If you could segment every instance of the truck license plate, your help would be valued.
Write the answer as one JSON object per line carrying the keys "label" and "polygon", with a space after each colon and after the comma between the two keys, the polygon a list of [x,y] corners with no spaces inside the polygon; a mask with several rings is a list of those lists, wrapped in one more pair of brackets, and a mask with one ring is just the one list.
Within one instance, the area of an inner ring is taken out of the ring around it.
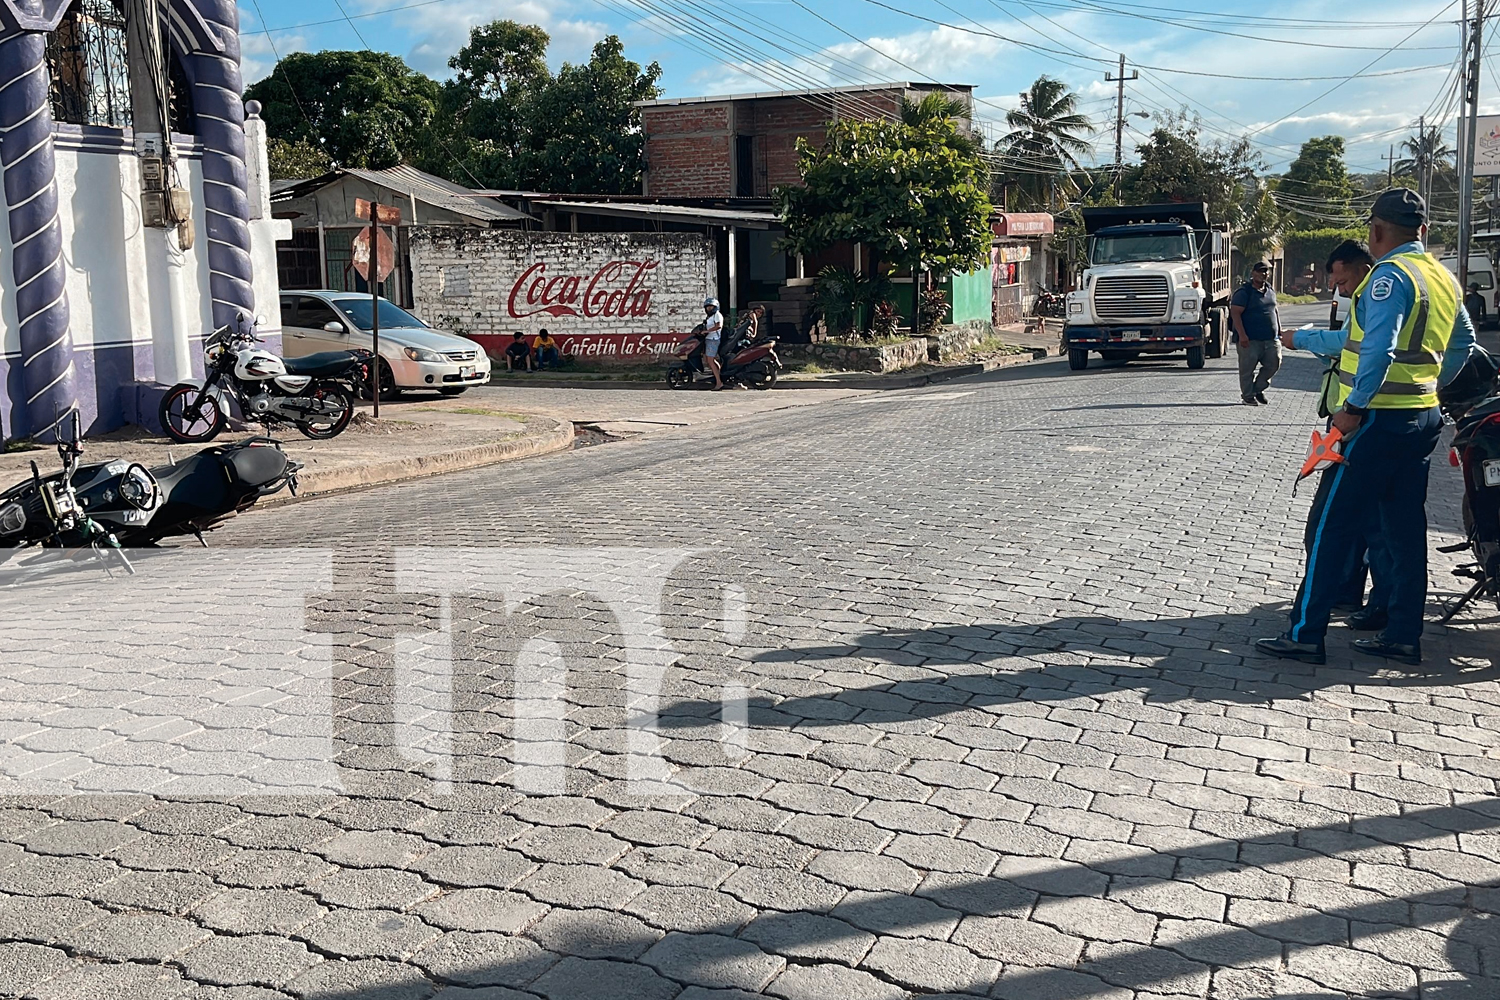
{"label": "truck license plate", "polygon": [[1144,331],[1138,330],[1125,330],[1122,334],[1122,340],[1129,341],[1138,341],[1142,339]]}
{"label": "truck license plate", "polygon": [[475,366],[461,366],[460,368],[459,375],[461,379],[466,379],[474,377],[475,373]]}
{"label": "truck license plate", "polygon": [[1483,465],[1484,483],[1486,487],[1500,486],[1500,459],[1484,461]]}

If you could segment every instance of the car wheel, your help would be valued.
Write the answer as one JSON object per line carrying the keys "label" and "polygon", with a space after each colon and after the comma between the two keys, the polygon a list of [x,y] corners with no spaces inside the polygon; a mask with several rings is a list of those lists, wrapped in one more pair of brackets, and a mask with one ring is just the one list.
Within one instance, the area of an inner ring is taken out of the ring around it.
{"label": "car wheel", "polygon": [[[386,360],[381,358],[379,365],[380,398],[382,402],[393,401],[399,398],[403,391],[401,387],[396,384],[393,372]],[[365,399],[370,399],[370,389],[367,382],[360,387],[360,398]]]}

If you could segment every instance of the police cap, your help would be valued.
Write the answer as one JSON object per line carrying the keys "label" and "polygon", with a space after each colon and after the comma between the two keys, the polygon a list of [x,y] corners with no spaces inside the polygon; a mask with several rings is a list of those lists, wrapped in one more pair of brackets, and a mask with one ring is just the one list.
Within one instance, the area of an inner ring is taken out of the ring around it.
{"label": "police cap", "polygon": [[1373,204],[1370,216],[1371,220],[1379,219],[1404,228],[1416,229],[1427,223],[1427,207],[1423,198],[1416,192],[1408,188],[1393,188],[1382,193]]}

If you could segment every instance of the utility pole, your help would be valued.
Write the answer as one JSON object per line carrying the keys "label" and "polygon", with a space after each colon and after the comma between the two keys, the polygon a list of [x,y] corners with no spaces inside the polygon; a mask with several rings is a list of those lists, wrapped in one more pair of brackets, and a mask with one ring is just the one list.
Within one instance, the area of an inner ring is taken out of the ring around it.
{"label": "utility pole", "polygon": [[1428,184],[1427,163],[1428,159],[1425,123],[1425,114],[1419,117],[1418,141],[1414,158],[1417,175],[1418,194],[1423,198],[1424,202],[1428,200]]}
{"label": "utility pole", "polygon": [[1393,183],[1394,146],[1393,142],[1390,146],[1388,155],[1384,157],[1387,161],[1387,183],[1386,188],[1389,189]]}
{"label": "utility pole", "polygon": [[1138,71],[1132,70],[1129,77],[1125,76],[1126,56],[1119,54],[1119,67],[1117,76],[1106,73],[1105,82],[1117,82],[1117,108],[1115,132],[1115,152],[1114,165],[1116,186],[1118,186],[1123,168],[1123,159],[1122,155],[1124,120],[1124,85],[1127,80],[1136,80],[1139,76]]}
{"label": "utility pole", "polygon": [[[1466,292],[1468,285],[1468,269],[1472,230],[1474,165],[1477,142],[1477,115],[1482,57],[1482,31],[1484,16],[1484,0],[1475,0],[1472,26],[1468,28],[1466,39],[1470,50],[1466,73],[1465,99],[1467,103],[1467,114],[1461,116],[1463,136],[1460,144],[1461,170],[1458,247],[1458,278],[1460,289]],[[1464,13],[1468,12],[1468,0],[1464,0]]]}

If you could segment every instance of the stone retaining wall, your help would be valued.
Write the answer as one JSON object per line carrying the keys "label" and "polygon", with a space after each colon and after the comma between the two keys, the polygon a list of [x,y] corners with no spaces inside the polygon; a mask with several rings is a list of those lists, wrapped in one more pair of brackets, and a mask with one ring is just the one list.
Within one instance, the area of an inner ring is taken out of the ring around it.
{"label": "stone retaining wall", "polygon": [[857,345],[829,342],[813,344],[778,344],[777,353],[785,361],[813,361],[826,368],[845,371],[890,372],[914,366],[929,360],[928,338],[912,338],[903,342],[878,346]]}
{"label": "stone retaining wall", "polygon": [[927,336],[928,359],[934,362],[947,362],[970,353],[982,342],[994,336],[993,323],[986,321],[977,320],[958,325],[944,326],[937,336]]}

